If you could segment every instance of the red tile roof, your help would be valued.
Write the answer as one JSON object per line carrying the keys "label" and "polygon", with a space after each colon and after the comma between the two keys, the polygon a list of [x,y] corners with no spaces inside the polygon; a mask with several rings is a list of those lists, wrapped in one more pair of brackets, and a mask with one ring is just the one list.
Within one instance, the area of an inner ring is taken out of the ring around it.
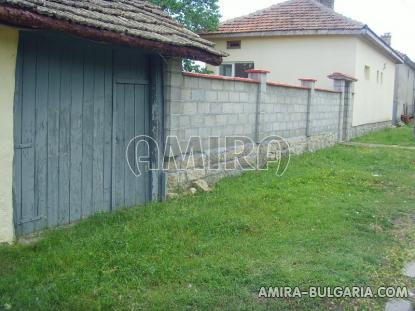
{"label": "red tile roof", "polygon": [[283,31],[296,31],[319,30],[361,30],[365,25],[342,15],[314,0],[290,0],[253,13],[221,23],[217,31],[206,33],[206,35],[217,34],[240,33],[264,32]]}

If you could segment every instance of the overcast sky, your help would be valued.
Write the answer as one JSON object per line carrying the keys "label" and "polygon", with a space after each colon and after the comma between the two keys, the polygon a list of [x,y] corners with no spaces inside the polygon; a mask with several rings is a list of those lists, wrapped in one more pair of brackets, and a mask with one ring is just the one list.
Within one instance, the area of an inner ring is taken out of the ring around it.
{"label": "overcast sky", "polygon": [[[415,0],[335,0],[335,10],[344,15],[369,25],[376,33],[380,35],[386,32],[392,32],[392,46],[415,60]],[[219,0],[222,16],[222,20],[225,20],[244,15],[280,2],[284,2],[284,0],[256,0],[252,1],[244,0]]]}

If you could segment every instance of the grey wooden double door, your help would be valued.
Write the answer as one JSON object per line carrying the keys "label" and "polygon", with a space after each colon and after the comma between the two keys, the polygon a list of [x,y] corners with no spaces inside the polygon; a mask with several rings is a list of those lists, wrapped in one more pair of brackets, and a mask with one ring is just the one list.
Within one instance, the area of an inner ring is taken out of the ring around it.
{"label": "grey wooden double door", "polygon": [[150,60],[148,56],[130,50],[114,49],[106,45],[100,45],[67,37],[48,36],[21,32],[17,64],[14,124],[15,148],[13,193],[14,197],[14,216],[17,236],[69,223],[89,216],[95,213],[142,204],[150,200],[150,175],[141,167],[142,175],[136,178],[126,160],[128,156],[134,170],[137,148],[125,151],[129,141],[136,136],[149,134],[150,88]]}

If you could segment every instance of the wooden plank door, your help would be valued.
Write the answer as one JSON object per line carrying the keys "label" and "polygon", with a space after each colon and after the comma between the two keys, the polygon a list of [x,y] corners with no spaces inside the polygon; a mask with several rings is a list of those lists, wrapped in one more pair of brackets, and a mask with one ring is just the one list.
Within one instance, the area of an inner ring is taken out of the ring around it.
{"label": "wooden plank door", "polygon": [[[138,177],[129,169],[126,158],[126,147],[129,140],[138,135],[146,135],[149,131],[149,103],[150,77],[149,58],[132,50],[115,51],[110,46],[97,44],[64,36],[55,36],[22,32],[20,37],[18,61],[16,73],[16,87],[14,121],[14,133],[15,151],[13,188],[15,229],[18,236],[84,219],[98,212],[110,211],[114,208],[134,206],[149,201],[149,172]],[[139,145],[139,149],[130,151],[129,157],[134,165],[135,155],[147,152],[144,145]]]}
{"label": "wooden plank door", "polygon": [[150,192],[150,174],[147,166],[143,163],[137,163],[138,157],[147,155],[148,153],[145,143],[139,143],[137,137],[149,134],[150,77],[149,61],[148,57],[138,55],[130,50],[122,50],[114,53],[114,115],[113,141],[114,145],[113,150],[113,181],[112,204],[114,209],[122,207],[129,207],[143,204],[151,200]]}

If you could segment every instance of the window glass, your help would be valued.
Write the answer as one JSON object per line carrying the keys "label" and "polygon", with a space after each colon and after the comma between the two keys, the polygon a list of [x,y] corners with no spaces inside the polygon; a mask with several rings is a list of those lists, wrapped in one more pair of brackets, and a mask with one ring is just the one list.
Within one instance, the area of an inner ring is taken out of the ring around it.
{"label": "window glass", "polygon": [[235,66],[235,77],[247,78],[248,77],[248,73],[244,72],[247,70],[254,69],[254,63],[236,63]]}
{"label": "window glass", "polygon": [[227,41],[227,49],[241,49],[241,41]]}
{"label": "window glass", "polygon": [[228,76],[231,77],[232,75],[232,64],[224,64],[220,66],[220,75],[224,76]]}

